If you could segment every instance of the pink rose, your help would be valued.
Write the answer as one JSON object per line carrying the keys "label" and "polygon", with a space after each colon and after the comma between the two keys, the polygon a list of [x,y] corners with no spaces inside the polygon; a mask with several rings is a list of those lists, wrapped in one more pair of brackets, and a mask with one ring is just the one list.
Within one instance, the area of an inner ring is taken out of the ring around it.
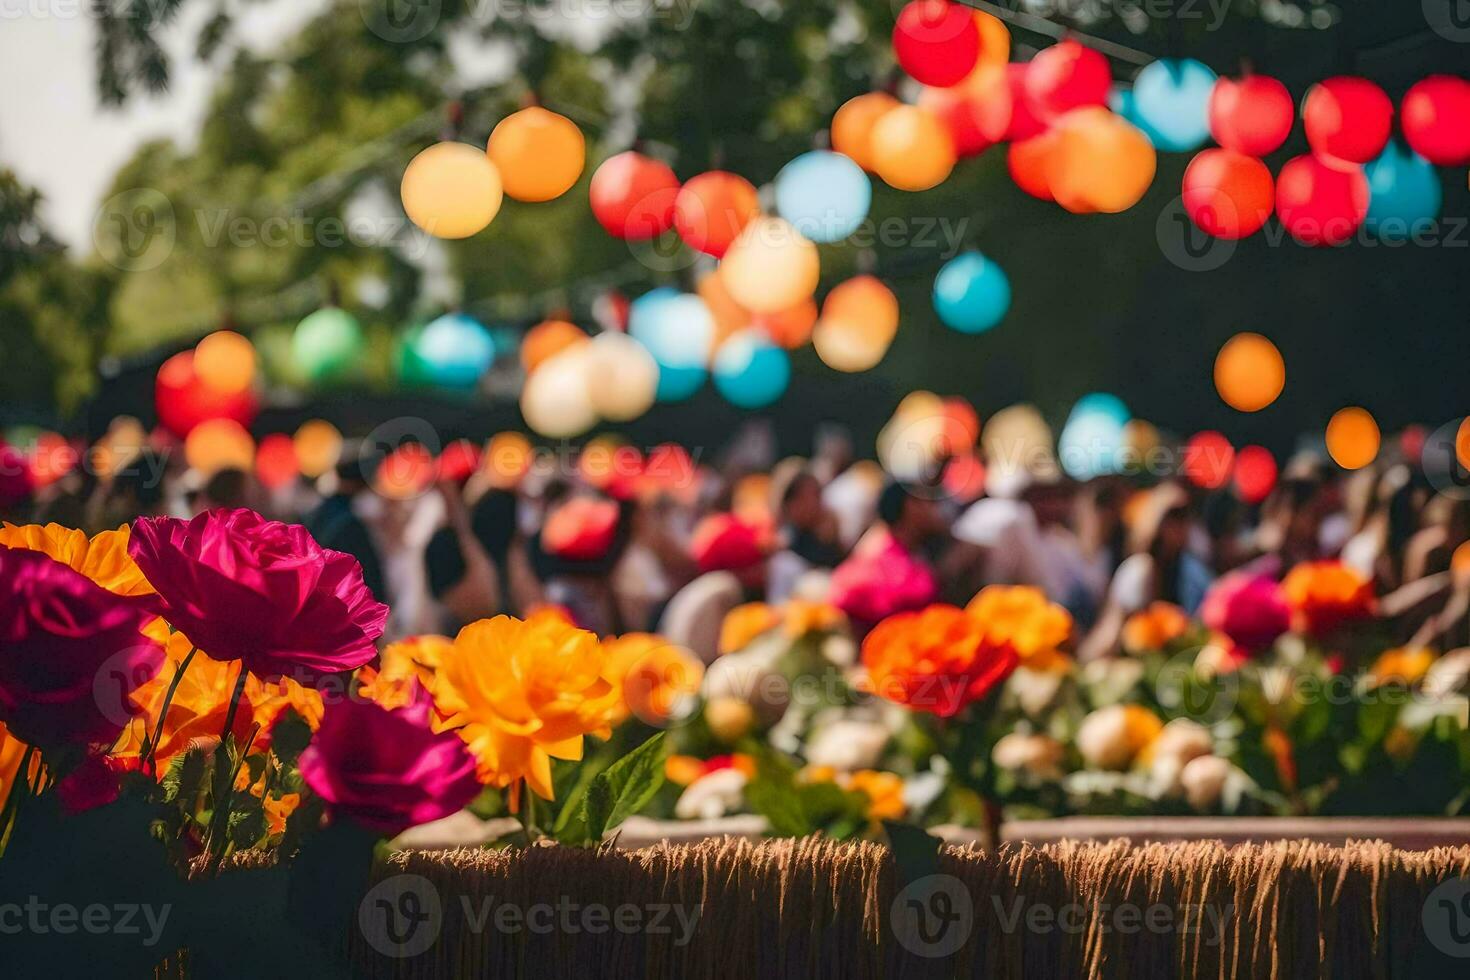
{"label": "pink rose", "polygon": [[77,743],[107,743],[114,742],[136,711],[128,695],[157,674],[165,657],[161,648],[139,631],[153,616],[138,599],[121,597],[98,586],[80,573],[38,551],[0,547],[0,718],[20,740],[44,748]]}
{"label": "pink rose", "polygon": [[856,552],[834,570],[830,587],[830,601],[858,625],[870,627],[895,613],[922,610],[937,600],[938,588],[934,575],[927,563],[909,554],[897,540],[890,535],[878,546],[864,552]]}
{"label": "pink rose", "polygon": [[298,761],[302,779],[338,813],[389,837],[408,828],[453,814],[471,802],[482,788],[476,776],[476,762],[455,732],[433,733],[430,724],[431,698],[416,680],[411,682],[409,704],[391,709],[357,697],[334,702],[326,708],[320,727]]}
{"label": "pink rose", "polygon": [[1209,589],[1200,608],[1200,616],[1206,626],[1227,636],[1246,652],[1255,653],[1270,647],[1290,626],[1290,610],[1280,585],[1268,576],[1236,572],[1224,575]]}
{"label": "pink rose", "polygon": [[158,594],[159,613],[208,655],[219,660],[242,660],[246,669],[264,680],[286,675],[303,684],[314,684],[324,675],[352,670],[372,660],[389,611],[366,587],[359,562],[350,555],[322,548],[302,526],[269,521],[250,509],[220,510],[204,513],[187,522],[171,518],[141,518],[134,522],[128,550]]}

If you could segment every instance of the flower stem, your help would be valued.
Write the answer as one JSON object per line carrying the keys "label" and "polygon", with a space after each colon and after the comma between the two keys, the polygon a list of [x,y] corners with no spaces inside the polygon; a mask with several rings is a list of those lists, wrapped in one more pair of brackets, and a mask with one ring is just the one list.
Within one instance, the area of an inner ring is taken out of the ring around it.
{"label": "flower stem", "polygon": [[[220,746],[216,751],[214,767],[215,781],[212,816],[205,840],[205,850],[213,856],[210,865],[216,868],[228,845],[228,822],[231,809],[234,779],[238,770],[238,765],[225,765],[229,761],[224,756],[225,748],[230,738],[235,718],[244,689],[247,672],[242,662],[240,672],[233,689],[221,737]],[[215,843],[223,836],[226,844],[216,850]]]}
{"label": "flower stem", "polygon": [[158,745],[162,738],[168,713],[173,699],[184,674],[198,651],[197,646],[192,648],[180,664],[179,668],[171,679],[162,703],[156,728],[143,763],[144,770],[150,773],[154,773],[154,762]]}

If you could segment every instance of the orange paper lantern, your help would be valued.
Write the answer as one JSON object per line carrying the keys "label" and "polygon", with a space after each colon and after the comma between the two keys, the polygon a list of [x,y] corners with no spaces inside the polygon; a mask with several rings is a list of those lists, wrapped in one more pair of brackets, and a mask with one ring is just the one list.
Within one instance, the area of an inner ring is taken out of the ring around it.
{"label": "orange paper lantern", "polygon": [[1048,188],[1059,204],[1073,213],[1117,213],[1133,207],[1149,188],[1156,170],[1156,153],[1152,144],[1140,130],[1108,110],[1100,107],[1087,107],[1068,112],[1059,119],[1053,129],[1055,143],[1046,158]]}
{"label": "orange paper lantern", "polygon": [[527,331],[521,345],[520,356],[523,367],[528,374],[534,371],[540,364],[561,351],[589,340],[589,336],[574,324],[560,319],[550,319],[537,324]]}
{"label": "orange paper lantern", "polygon": [[1279,396],[1285,385],[1284,360],[1275,345],[1265,337],[1255,333],[1242,333],[1232,337],[1221,349],[1214,364],[1214,380],[1221,398],[1232,407],[1243,412],[1256,412],[1272,404]]}
{"label": "orange paper lantern", "polygon": [[876,173],[891,186],[901,190],[920,191],[935,187],[949,177],[957,160],[955,144],[948,129],[932,112],[917,106],[901,105],[883,115],[874,126],[871,137],[873,166]]}
{"label": "orange paper lantern", "polygon": [[487,145],[487,154],[499,170],[506,194],[521,202],[540,202],[557,198],[577,183],[585,164],[585,143],[583,135],[575,123],[566,117],[538,106],[531,106],[502,119],[492,132]]}
{"label": "orange paper lantern", "polygon": [[1345,469],[1358,469],[1371,463],[1376,457],[1380,448],[1381,436],[1377,423],[1368,411],[1360,407],[1347,407],[1336,412],[1329,422],[1326,432],[1327,449],[1332,459]]}
{"label": "orange paper lantern", "polygon": [[720,269],[723,285],[736,303],[755,314],[780,312],[810,297],[817,287],[820,275],[820,261],[816,246],[804,237],[788,221],[773,217],[760,217],[750,223],[736,240],[721,262]]}
{"label": "orange paper lantern", "polygon": [[885,92],[874,92],[854,97],[842,105],[833,117],[830,134],[832,148],[839,153],[843,153],[869,172],[875,171],[872,152],[871,140],[873,129],[881,117],[901,104],[894,96]]}
{"label": "orange paper lantern", "polygon": [[207,476],[224,469],[250,470],[254,464],[255,444],[250,435],[239,422],[232,419],[217,418],[203,421],[191,430],[185,440],[185,458],[190,467]]}

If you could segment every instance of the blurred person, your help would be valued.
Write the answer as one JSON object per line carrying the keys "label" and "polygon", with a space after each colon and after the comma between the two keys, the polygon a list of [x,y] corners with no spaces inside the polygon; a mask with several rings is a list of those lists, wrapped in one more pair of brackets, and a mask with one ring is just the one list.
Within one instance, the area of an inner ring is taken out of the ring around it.
{"label": "blurred person", "polygon": [[382,601],[389,601],[383,567],[378,547],[366,522],[357,512],[356,503],[369,495],[369,485],[364,476],[362,464],[355,452],[344,452],[343,457],[335,469],[330,489],[316,508],[303,522],[312,535],[322,547],[349,554],[356,558],[362,566],[364,581],[375,597]]}
{"label": "blurred person", "polygon": [[1364,577],[1375,582],[1381,592],[1393,590],[1404,582],[1401,565],[1407,545],[1418,529],[1419,516],[1415,503],[1415,493],[1409,468],[1401,463],[1388,467],[1375,482],[1372,504],[1359,530],[1348,539],[1341,551],[1341,560]]}
{"label": "blurred person", "polygon": [[767,599],[778,604],[789,598],[797,582],[809,570],[833,570],[844,556],[838,542],[837,518],[823,505],[821,484],[811,470],[801,469],[793,474],[785,484],[772,489],[778,494],[777,515],[779,526],[780,546],[771,559]]}
{"label": "blurred person", "polygon": [[231,509],[246,508],[259,511],[261,503],[258,487],[252,475],[241,469],[229,467],[219,470],[207,478],[200,487],[194,499],[194,508],[197,513],[218,509]]}
{"label": "blurred person", "polygon": [[1403,550],[1403,580],[1408,583],[1449,571],[1454,557],[1470,538],[1470,500],[1439,493],[1424,506],[1424,526],[1409,539]]}
{"label": "blurred person", "polygon": [[1194,616],[1214,578],[1206,565],[1188,549],[1192,522],[1187,493],[1175,483],[1165,483],[1151,491],[1135,521],[1130,538],[1130,556],[1120,565],[1111,582],[1101,616],[1079,649],[1079,659],[1093,659],[1111,654],[1119,648],[1123,625],[1129,616],[1156,601],[1170,602]]}
{"label": "blurred person", "polygon": [[757,530],[732,514],[718,513],[704,518],[696,527],[688,549],[700,574],[674,593],[660,619],[658,632],[671,642],[689,648],[707,662],[712,662],[719,654],[718,638],[725,614],[739,604],[763,600],[767,570],[767,554]]}
{"label": "blurred person", "polygon": [[452,636],[466,624],[501,613],[504,609],[501,576],[489,550],[476,532],[471,511],[465,505],[462,485],[454,481],[440,481],[437,489],[445,504],[446,524],[429,539],[424,552],[425,572],[430,596],[439,605],[442,624],[437,630]]}

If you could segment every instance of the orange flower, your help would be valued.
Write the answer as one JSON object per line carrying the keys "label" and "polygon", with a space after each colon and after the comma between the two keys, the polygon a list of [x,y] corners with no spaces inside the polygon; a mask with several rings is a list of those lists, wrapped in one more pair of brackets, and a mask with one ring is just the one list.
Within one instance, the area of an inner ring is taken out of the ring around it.
{"label": "orange flower", "polygon": [[867,816],[869,820],[899,819],[907,812],[907,806],[902,796],[904,786],[902,778],[895,773],[873,770],[861,770],[851,773],[846,779],[844,788],[850,791],[859,792],[868,798]]}
{"label": "orange flower", "polygon": [[359,693],[386,708],[396,708],[408,705],[412,698],[412,684],[416,680],[427,690],[433,690],[435,675],[445,651],[452,647],[453,641],[446,637],[435,635],[421,635],[388,645],[380,655],[380,667],[376,670],[365,668],[359,670],[358,677],[360,684]]}
{"label": "orange flower", "polygon": [[782,620],[777,611],[765,603],[753,602],[735,607],[726,614],[721,627],[718,648],[721,655],[745,648],[756,638],[781,624]]}
{"label": "orange flower", "polygon": [[244,696],[252,707],[254,722],[260,726],[256,744],[260,748],[267,745],[271,728],[284,710],[291,708],[314,732],[319,727],[324,710],[323,696],[318,690],[306,687],[285,676],[272,681],[263,681],[252,674],[247,677]]}
{"label": "orange flower", "polygon": [[1020,659],[1014,644],[987,631],[980,619],[953,606],[937,604],[918,612],[901,613],[888,617],[870,632],[862,644],[862,658],[868,672],[869,689],[890,700],[945,717],[953,716],[971,702],[984,696],[1011,673]]}
{"label": "orange flower", "polygon": [[1282,589],[1292,613],[1292,629],[1316,637],[1322,637],[1345,624],[1371,617],[1377,608],[1371,581],[1337,560],[1300,563],[1283,580]]}
{"label": "orange flower", "polygon": [[604,677],[606,655],[594,634],[571,626],[557,615],[540,613],[524,621],[503,615],[467,625],[441,654],[439,669],[433,680],[432,693],[441,716],[434,723],[435,731],[456,730],[477,758],[479,778],[488,785],[510,789],[510,805],[517,808],[522,780],[541,797],[552,800],[551,759],[580,760],[584,734],[610,735],[610,717],[617,709],[620,691]]}
{"label": "orange flower", "polygon": [[[4,724],[0,722],[0,808],[8,800],[10,792],[16,784],[22,760],[28,747],[25,743],[11,735]],[[27,775],[27,779],[34,779],[40,768],[39,754],[33,754]]]}
{"label": "orange flower", "polygon": [[[190,661],[179,682],[157,741],[155,761],[159,775],[166,771],[168,759],[187,750],[195,739],[209,742],[221,736],[231,694],[242,668],[240,661],[219,662],[200,651]],[[132,692],[132,699],[142,710],[142,714],[130,723],[112,754],[124,758],[141,756],[145,740],[156,731],[167,690],[193,648],[193,644],[182,633],[169,631],[167,624],[159,618],[144,628],[143,633],[165,646],[165,661],[158,675]],[[253,703],[247,693],[243,698],[232,728],[237,743],[243,744],[255,722]]]}
{"label": "orange flower", "polygon": [[129,528],[126,524],[113,531],[104,531],[89,539],[84,532],[54,524],[17,526],[7,522],[0,526],[0,545],[41,552],[67,565],[105,589],[119,595],[130,596],[151,594],[155,591],[128,553]]}
{"label": "orange flower", "polygon": [[613,724],[619,724],[632,714],[648,724],[659,725],[667,722],[681,702],[698,691],[704,672],[703,663],[688,650],[654,634],[632,633],[616,638],[607,638],[602,645],[606,660],[603,676],[620,691],[620,703],[611,719]]}
{"label": "orange flower", "polygon": [[1010,644],[1025,665],[1033,669],[1046,670],[1057,665],[1059,649],[1068,639],[1072,630],[1072,617],[1063,607],[1049,601],[1040,589],[1030,586],[991,585],[981,590],[967,605],[965,612],[981,624],[992,644]]}
{"label": "orange flower", "polygon": [[686,786],[692,783],[704,774],[704,761],[693,756],[673,754],[667,757],[665,764],[665,776],[668,781],[678,786]]}
{"label": "orange flower", "polygon": [[829,631],[842,627],[846,622],[846,617],[840,610],[831,604],[791,598],[782,609],[784,629],[788,636],[799,638],[813,632]]}
{"label": "orange flower", "polygon": [[1188,633],[1190,626],[1189,617],[1182,608],[1169,602],[1155,601],[1144,609],[1131,615],[1124,624],[1122,635],[1122,646],[1128,653],[1139,653],[1164,650],[1171,642]]}
{"label": "orange flower", "polygon": [[277,798],[267,798],[263,800],[263,806],[268,822],[268,833],[273,836],[284,833],[287,820],[300,804],[301,800],[301,793],[287,793]]}
{"label": "orange flower", "polygon": [[1436,659],[1434,652],[1427,648],[1400,647],[1388,650],[1379,656],[1369,671],[1368,678],[1371,685],[1376,686],[1388,683],[1397,683],[1405,685],[1413,685],[1423,678]]}

